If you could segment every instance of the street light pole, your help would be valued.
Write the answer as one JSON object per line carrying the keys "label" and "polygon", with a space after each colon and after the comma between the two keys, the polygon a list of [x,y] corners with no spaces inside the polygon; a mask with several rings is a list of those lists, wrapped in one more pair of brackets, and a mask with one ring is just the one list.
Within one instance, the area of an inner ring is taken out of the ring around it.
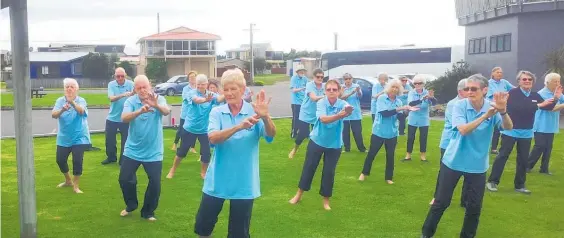
{"label": "street light pole", "polygon": [[254,58],[253,41],[253,26],[255,26],[255,24],[251,23],[250,26],[250,55],[251,61],[250,59],[251,71],[251,82],[255,83],[254,82]]}

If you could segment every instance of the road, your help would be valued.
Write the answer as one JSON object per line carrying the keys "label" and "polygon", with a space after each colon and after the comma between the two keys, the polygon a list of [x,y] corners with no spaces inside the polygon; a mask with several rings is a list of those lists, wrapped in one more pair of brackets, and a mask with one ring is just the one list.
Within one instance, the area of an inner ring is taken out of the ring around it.
{"label": "road", "polygon": [[[272,98],[270,110],[273,117],[278,117],[291,116],[289,88],[289,82],[282,82],[271,86],[257,87],[251,87],[254,92],[257,93],[262,89],[264,89],[267,95]],[[56,132],[57,124],[57,120],[51,118],[51,110],[32,110],[32,133],[35,135],[47,134]],[[89,109],[89,114],[88,121],[90,130],[95,131],[104,130],[105,126],[105,120],[108,113],[108,109]],[[8,110],[4,111],[1,111],[1,137],[11,137],[15,136],[14,111]],[[180,106],[173,106],[172,118],[173,116],[177,124],[179,120]],[[97,92],[104,93],[104,90],[89,90],[88,93]],[[169,122],[163,122],[167,126]]]}

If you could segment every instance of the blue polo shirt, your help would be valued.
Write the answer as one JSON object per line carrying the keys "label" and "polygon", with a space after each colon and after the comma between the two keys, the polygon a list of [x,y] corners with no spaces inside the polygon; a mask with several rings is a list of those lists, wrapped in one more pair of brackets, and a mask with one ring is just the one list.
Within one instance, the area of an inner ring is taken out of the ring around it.
{"label": "blue polo shirt", "polygon": [[372,86],[371,101],[371,114],[376,114],[377,112],[377,99],[373,97],[384,90],[386,84],[382,85],[379,82]]}
{"label": "blue polo shirt", "polygon": [[[430,99],[424,99],[420,104],[416,106],[420,108],[419,110],[410,112],[408,116],[408,125],[418,127],[429,126],[430,122],[429,113],[432,103]],[[421,100],[424,96],[428,95],[428,91],[424,88],[421,93],[418,93],[416,89],[412,89],[408,94],[408,102],[412,102],[414,101]]]}
{"label": "blue polo shirt", "polygon": [[398,98],[391,100],[387,94],[383,94],[378,97],[377,102],[377,113],[374,120],[372,128],[372,134],[382,138],[389,139],[399,136],[398,125],[397,114],[389,117],[385,117],[379,112],[393,110],[403,105],[402,101]]}
{"label": "blue polo shirt", "polygon": [[[308,81],[308,78],[304,76],[300,78],[297,74],[291,77],[290,88],[291,90],[299,88],[305,88]],[[291,98],[292,104],[297,105],[301,105],[304,99],[305,95],[305,90],[301,90],[303,91],[295,92],[291,92]]]}
{"label": "blue polo shirt", "polygon": [[470,173],[485,173],[489,167],[489,157],[491,138],[495,127],[501,128],[502,119],[499,113],[484,121],[474,130],[469,134],[462,136],[458,130],[457,126],[466,124],[478,118],[487,112],[491,106],[489,101],[485,100],[482,108],[478,111],[475,110],[468,99],[462,99],[455,103],[452,112],[452,121],[453,133],[450,141],[446,149],[442,162],[451,169],[458,171]]}
{"label": "blue polo shirt", "polygon": [[[208,128],[209,114],[213,107],[213,105],[217,104],[217,94],[207,91],[204,95],[198,90],[191,90],[188,94],[188,108],[185,119],[186,120],[183,126],[184,129],[189,132],[195,134],[207,134]],[[212,101],[198,104],[193,101],[196,98],[206,98],[207,93],[212,93],[213,97]]]}
{"label": "blue polo shirt", "polygon": [[[407,105],[408,103],[408,96],[409,92],[405,93],[403,93],[399,96],[397,97],[402,101],[403,105]],[[404,90],[410,91],[414,89],[410,86],[409,82],[408,84],[407,82],[405,86],[404,84]]]}
{"label": "blue polo shirt", "polygon": [[[142,162],[148,162],[163,161],[163,139],[162,114],[156,108],[152,108],[153,111],[142,114],[130,121],[127,140],[125,144],[124,155],[134,160]],[[144,105],[141,101],[138,95],[134,95],[125,102],[123,113],[127,113],[137,111]],[[158,105],[167,105],[166,99],[162,96],[158,96]]]}
{"label": "blue polo shirt", "polygon": [[[107,91],[108,97],[112,96],[116,96],[125,93],[134,91],[134,85],[133,81],[126,79],[123,85],[119,85],[116,80],[112,81],[108,84],[108,89]],[[110,107],[108,117],[107,115],[107,120],[115,122],[122,122],[121,117],[122,112],[124,107],[124,104],[127,99],[127,96],[116,101],[110,103]]]}
{"label": "blue polo shirt", "polygon": [[497,92],[510,92],[508,91],[514,88],[514,87],[510,82],[504,79],[500,79],[499,81],[494,79],[489,79],[488,82],[488,91],[486,95],[486,98],[491,101],[493,100],[493,94]]}
{"label": "blue polo shirt", "polygon": [[[259,157],[259,141],[261,137],[265,137],[266,142],[271,143],[274,138],[266,136],[265,126],[261,119],[259,122],[249,129],[238,131],[222,143],[216,144],[211,159],[205,178],[202,191],[206,194],[212,196],[225,199],[254,199],[260,196]],[[254,111],[251,105],[247,102],[243,102],[243,106],[240,112],[236,115],[232,114],[227,104],[213,108],[210,113],[208,129],[208,133],[214,132],[231,128],[240,124],[244,119],[254,115]]]}
{"label": "blue polo shirt", "polygon": [[[512,137],[517,138],[526,139],[533,138],[534,134],[533,129],[514,129],[510,130],[505,130],[500,132],[501,134]],[[529,97],[531,93],[530,91],[528,92],[520,88],[522,93],[527,97]]]}
{"label": "blue polo shirt", "polygon": [[442,149],[446,149],[449,143],[452,136],[453,131],[452,130],[452,111],[455,104],[457,102],[461,99],[458,96],[448,102],[446,108],[445,112],[444,129],[443,129],[440,141],[440,146],[438,146]]}
{"label": "blue polo shirt", "polygon": [[318,145],[322,147],[327,148],[340,149],[343,144],[342,136],[343,124],[343,119],[338,120],[330,123],[322,123],[319,118],[322,116],[329,116],[337,114],[344,109],[345,106],[348,105],[344,100],[338,99],[336,101],[332,106],[329,101],[326,97],[317,102],[316,119],[312,132],[310,134],[310,139]]}
{"label": "blue polo shirt", "polygon": [[185,119],[186,117],[187,112],[189,109],[188,101],[189,93],[196,88],[192,88],[190,84],[189,84],[185,86],[182,91],[182,103],[180,117],[181,119]]}
{"label": "blue polo shirt", "polygon": [[324,84],[322,84],[320,88],[317,88],[314,81],[311,81],[306,84],[305,96],[303,101],[301,107],[299,115],[299,120],[310,124],[314,124],[316,121],[316,108],[317,102],[313,101],[309,96],[309,93],[312,93],[317,96],[323,96],[325,92],[324,89]]}
{"label": "blue polo shirt", "polygon": [[[362,118],[362,113],[360,105],[360,100],[362,97],[362,90],[361,90],[357,93],[355,93],[347,98],[346,102],[353,107],[353,112],[348,116],[344,118],[345,121],[356,120],[361,120]],[[359,84],[354,83],[349,87],[344,86],[346,85],[342,85],[344,93],[342,94],[347,95],[356,90],[356,88],[360,88]]]}
{"label": "blue polo shirt", "polygon": [[[84,109],[84,113],[81,115],[76,111],[72,105],[70,107],[68,110],[63,112],[58,119],[58,129],[56,141],[57,146],[70,147],[74,145],[78,145],[91,144],[90,139],[89,129],[87,119],[88,113],[87,104],[84,98],[77,96],[74,101],[77,104]],[[56,111],[61,110],[66,103],[67,103],[66,98],[64,96],[57,98],[54,108],[51,110]]]}
{"label": "blue polo shirt", "polygon": [[[533,129],[534,132],[547,133],[559,133],[559,123],[560,111],[556,112],[538,109],[535,114],[535,119]],[[546,88],[541,89],[538,93],[545,100],[549,99],[554,98],[554,93],[549,90],[550,89]],[[564,103],[564,95],[562,95],[556,103],[560,104]]]}

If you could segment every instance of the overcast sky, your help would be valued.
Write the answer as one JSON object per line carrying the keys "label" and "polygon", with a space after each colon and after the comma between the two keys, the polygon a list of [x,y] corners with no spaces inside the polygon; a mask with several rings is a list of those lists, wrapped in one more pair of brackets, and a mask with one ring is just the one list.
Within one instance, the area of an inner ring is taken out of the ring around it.
{"label": "overcast sky", "polygon": [[[255,42],[270,42],[275,50],[287,51],[292,48],[300,50],[329,50],[333,48],[333,32],[339,32],[339,49],[353,49],[387,45],[397,45],[411,43],[422,45],[464,45],[464,29],[457,25],[453,0],[381,0],[377,1],[361,0],[334,1],[312,0],[291,0],[275,1],[253,0],[208,0],[204,1],[186,0],[121,0],[117,1],[103,0],[28,0],[29,34],[31,46],[35,48],[53,43],[126,44],[129,53],[138,53],[136,41],[140,38],[157,32],[157,12],[160,12],[161,32],[180,26],[184,26],[197,30],[219,35],[223,38],[217,45],[220,52],[249,42],[249,32],[245,31],[251,22],[256,24]],[[0,49],[10,49],[10,26],[8,9],[3,9],[0,14]]]}

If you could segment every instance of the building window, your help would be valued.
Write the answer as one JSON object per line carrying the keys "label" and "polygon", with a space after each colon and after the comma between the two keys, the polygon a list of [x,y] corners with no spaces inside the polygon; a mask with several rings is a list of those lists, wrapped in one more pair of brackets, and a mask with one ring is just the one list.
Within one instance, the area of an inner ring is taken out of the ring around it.
{"label": "building window", "polygon": [[71,68],[72,74],[75,75],[82,75],[82,63],[80,62],[75,62],[77,63],[72,63]]}
{"label": "building window", "polygon": [[486,37],[481,37],[483,38],[478,38],[470,39],[468,42],[468,54],[482,54],[486,53]]}
{"label": "building window", "polygon": [[49,73],[49,67],[47,66],[43,66],[41,67],[42,71],[41,70],[42,74],[43,75],[48,75]]}
{"label": "building window", "polygon": [[214,55],[215,53],[214,49],[215,49],[215,41],[166,41],[166,56],[173,55]]}
{"label": "building window", "polygon": [[504,34],[500,35],[495,35],[490,37],[490,53],[505,52],[507,52],[511,51],[511,34]]}

